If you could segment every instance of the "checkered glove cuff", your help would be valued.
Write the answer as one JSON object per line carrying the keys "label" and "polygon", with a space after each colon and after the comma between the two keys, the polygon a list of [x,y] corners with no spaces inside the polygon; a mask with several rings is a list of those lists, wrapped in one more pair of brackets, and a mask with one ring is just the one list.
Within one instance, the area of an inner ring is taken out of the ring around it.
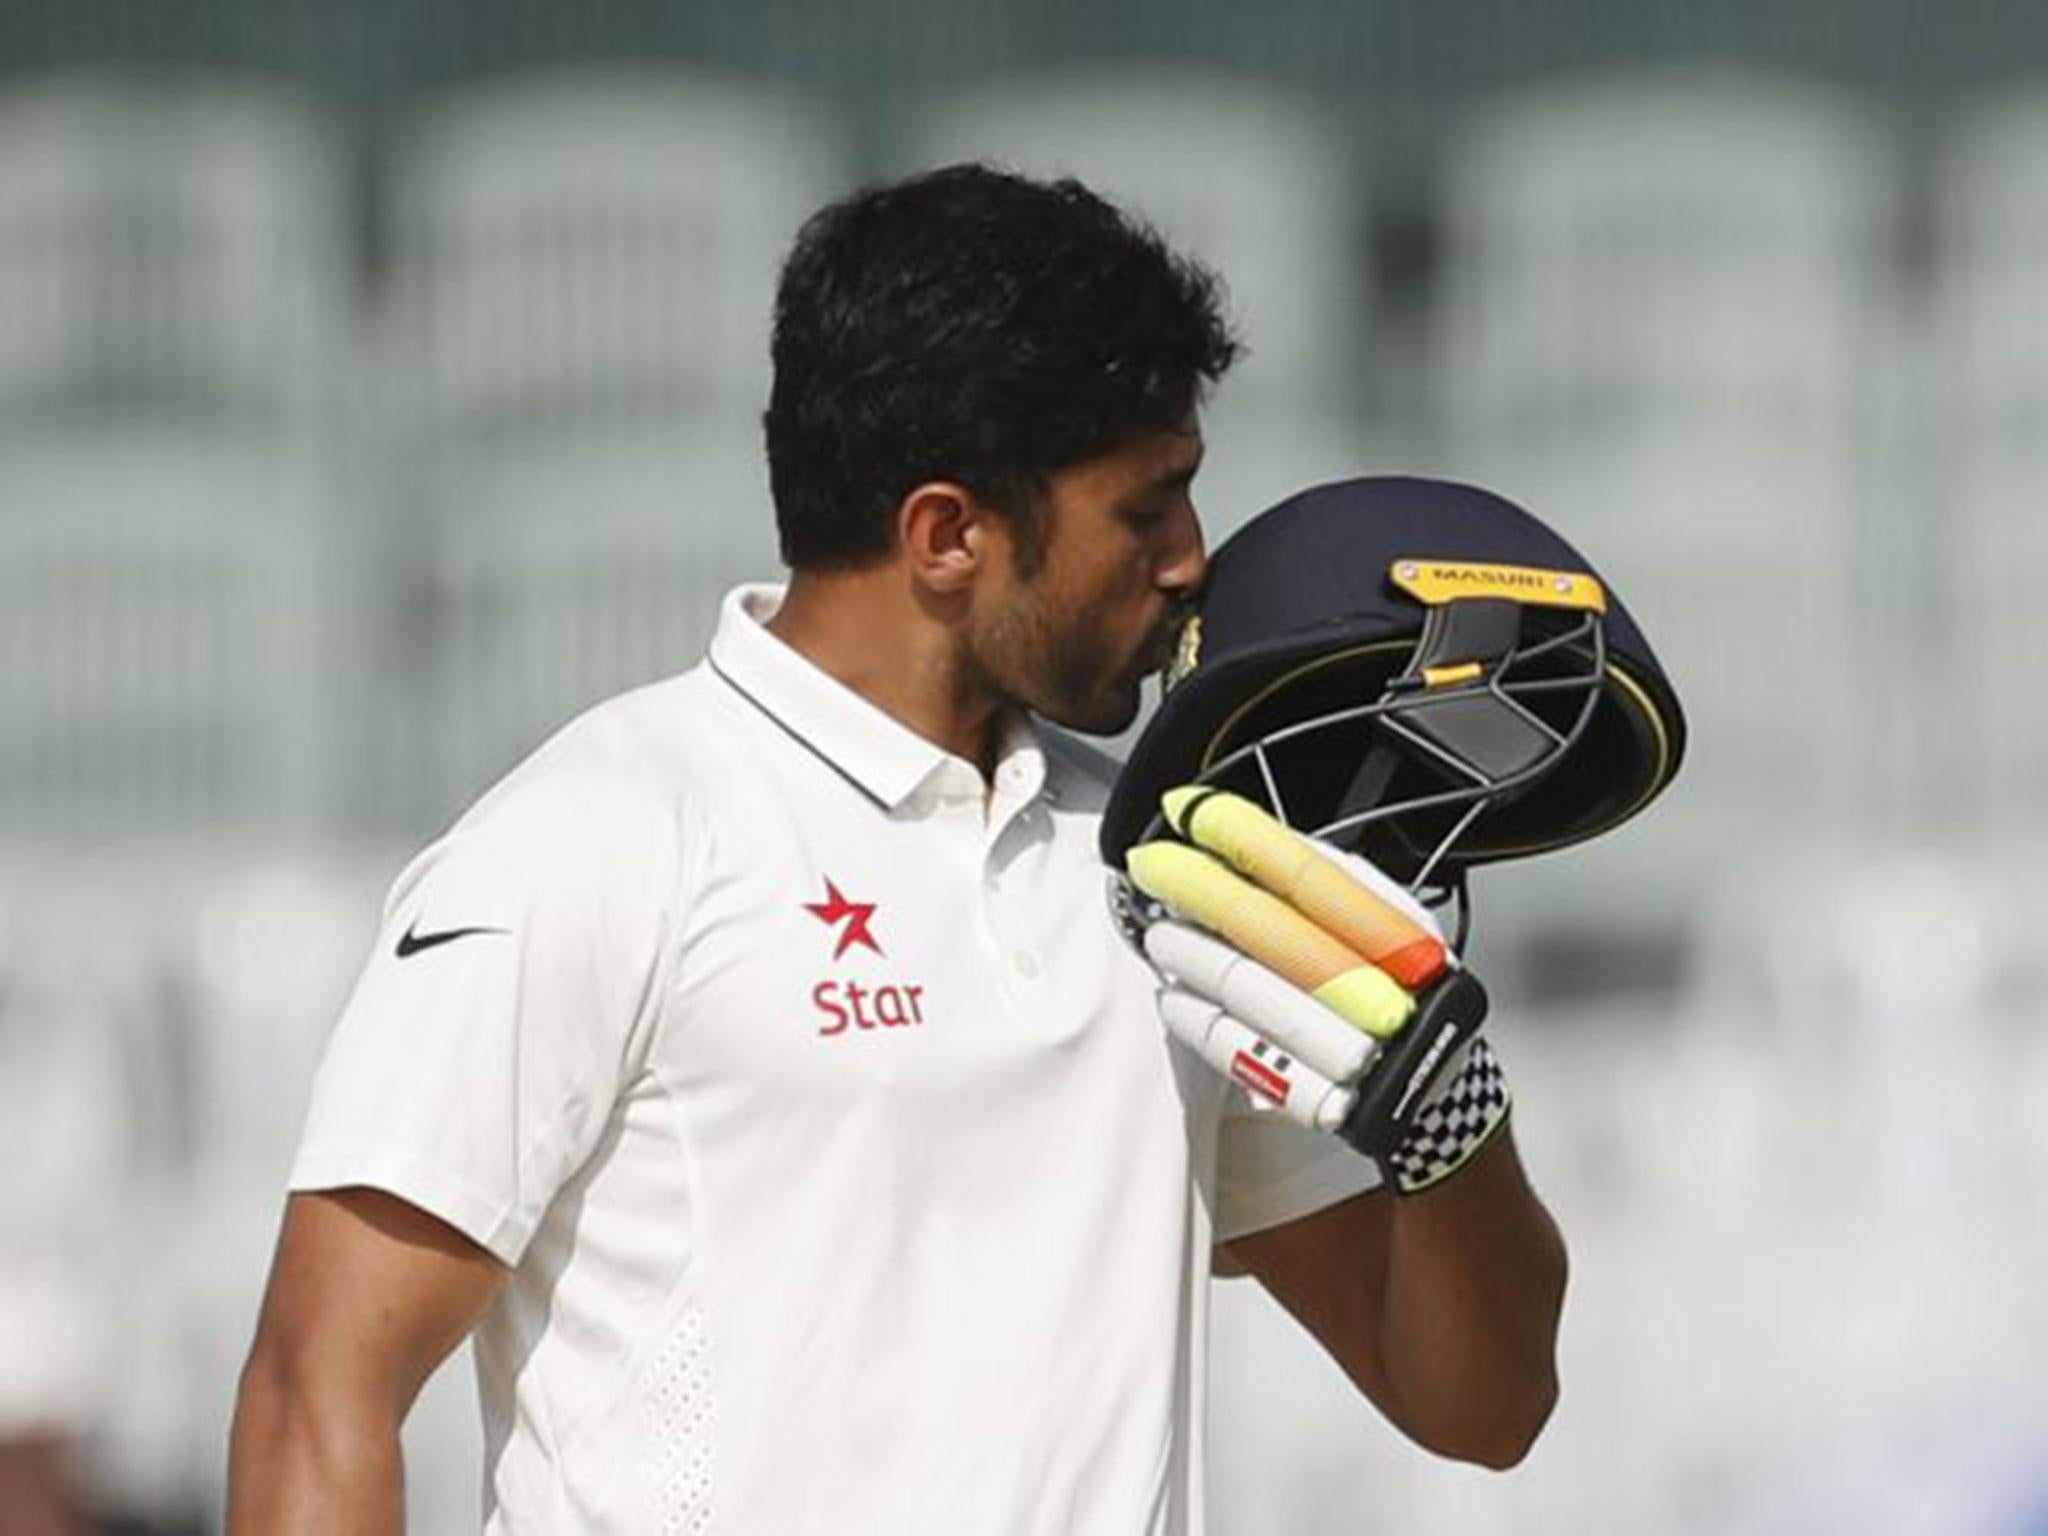
{"label": "checkered glove cuff", "polygon": [[1385,1159],[1385,1170],[1400,1193],[1415,1193],[1443,1180],[1470,1159],[1508,1119],[1511,1097],[1503,1069],[1484,1036],[1474,1036],[1462,1049],[1462,1059],[1450,1062],[1417,1109],[1402,1140]]}

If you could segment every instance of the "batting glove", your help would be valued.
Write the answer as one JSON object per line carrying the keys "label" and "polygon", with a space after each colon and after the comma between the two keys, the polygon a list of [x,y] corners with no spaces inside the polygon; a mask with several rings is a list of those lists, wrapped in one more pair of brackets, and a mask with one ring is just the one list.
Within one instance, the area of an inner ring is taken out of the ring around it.
{"label": "batting glove", "polygon": [[1181,839],[1141,843],[1127,854],[1128,883],[1113,881],[1112,901],[1121,924],[1161,976],[1158,1008],[1168,1031],[1259,1102],[1304,1125],[1332,1132],[1375,1162],[1390,1189],[1411,1194],[1443,1180],[1470,1159],[1508,1119],[1511,1098],[1499,1062],[1479,1031],[1487,1006],[1485,990],[1450,952],[1431,913],[1366,860],[1301,835],[1241,796],[1187,787],[1163,797],[1167,824]]}

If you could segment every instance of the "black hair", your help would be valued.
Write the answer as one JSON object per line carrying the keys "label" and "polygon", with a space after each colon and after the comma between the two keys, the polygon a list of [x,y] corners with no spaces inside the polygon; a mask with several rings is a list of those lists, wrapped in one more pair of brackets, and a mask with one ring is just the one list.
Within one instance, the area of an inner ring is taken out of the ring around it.
{"label": "black hair", "polygon": [[954,479],[1013,521],[1028,562],[1040,546],[1043,498],[1053,474],[1146,435],[1175,428],[1237,356],[1214,275],[1074,179],[1041,182],[971,163],[861,190],[815,213],[802,228],[780,276],[773,331],[774,383],[765,421],[770,478],[784,560],[794,569],[851,568],[886,557],[894,543],[893,514],[909,491],[928,479]]}

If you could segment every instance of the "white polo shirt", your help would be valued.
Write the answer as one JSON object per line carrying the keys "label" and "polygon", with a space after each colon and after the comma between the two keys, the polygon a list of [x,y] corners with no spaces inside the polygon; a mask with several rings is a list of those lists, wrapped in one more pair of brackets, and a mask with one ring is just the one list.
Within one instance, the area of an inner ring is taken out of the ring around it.
{"label": "white polo shirt", "polygon": [[987,794],[977,769],[918,736],[767,633],[777,588],[730,594],[707,660],[682,676],[607,701],[569,725],[489,792],[396,880],[376,948],[327,1048],[291,1186],[303,1191],[366,1183],[446,1219],[513,1268],[476,1339],[488,1454],[487,1532],[785,1536],[1199,1534],[1207,1274],[1213,1241],[1289,1220],[1371,1186],[1374,1170],[1335,1141],[1256,1112],[1162,1032],[1149,976],[1107,918],[1095,830],[1114,764],[1063,735],[1017,723]]}

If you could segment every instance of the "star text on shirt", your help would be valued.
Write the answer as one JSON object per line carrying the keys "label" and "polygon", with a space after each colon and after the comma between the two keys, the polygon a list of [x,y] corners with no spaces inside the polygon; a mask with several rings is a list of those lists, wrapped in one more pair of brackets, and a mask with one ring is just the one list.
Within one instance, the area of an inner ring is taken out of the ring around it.
{"label": "star text on shirt", "polygon": [[832,958],[838,960],[855,944],[863,945],[879,956],[884,953],[868,926],[875,912],[875,904],[849,901],[829,877],[825,881],[827,901],[805,904],[805,909],[829,926],[845,925],[839,936]]}

